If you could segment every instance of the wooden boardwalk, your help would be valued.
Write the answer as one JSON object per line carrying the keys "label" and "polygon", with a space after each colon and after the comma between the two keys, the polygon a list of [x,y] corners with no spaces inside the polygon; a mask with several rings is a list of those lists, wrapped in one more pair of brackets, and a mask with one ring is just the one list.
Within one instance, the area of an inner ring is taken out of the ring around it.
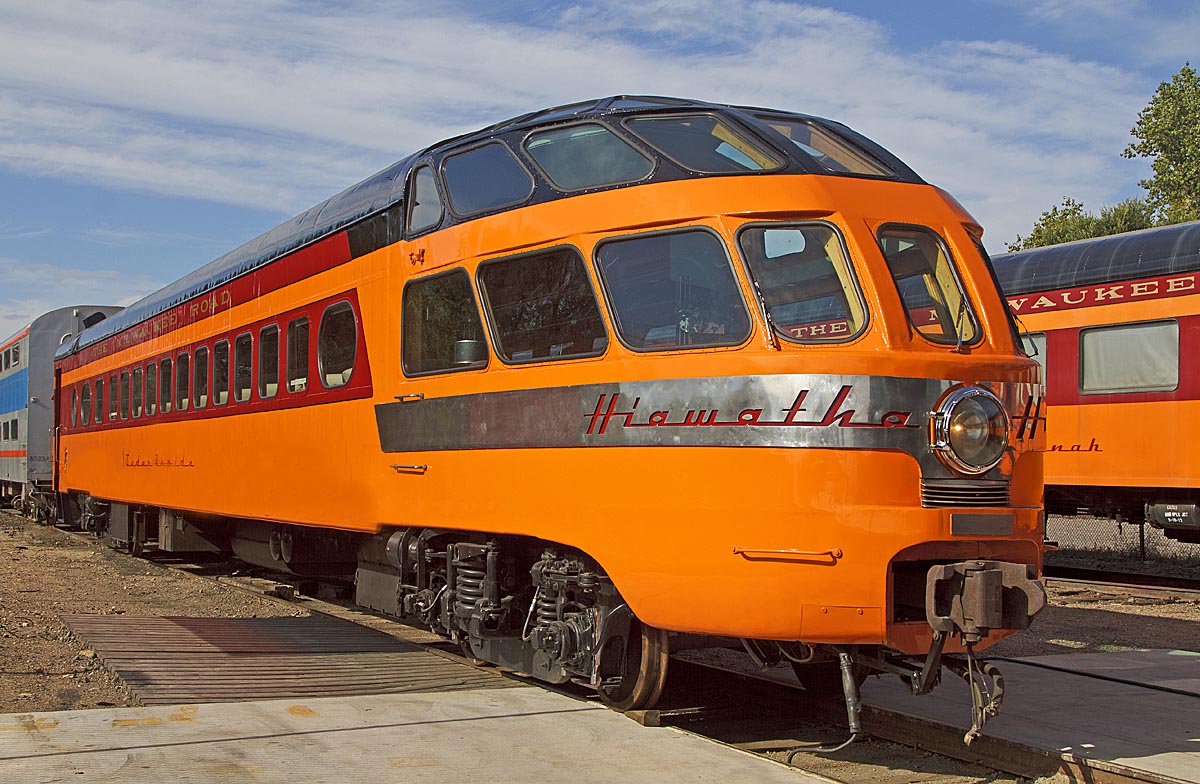
{"label": "wooden boardwalk", "polygon": [[62,617],[78,638],[94,649],[104,664],[121,678],[144,705],[241,701],[295,697],[320,697],[508,687],[514,683],[496,675],[432,654],[413,644],[344,620],[319,615],[252,619],[67,615]]}

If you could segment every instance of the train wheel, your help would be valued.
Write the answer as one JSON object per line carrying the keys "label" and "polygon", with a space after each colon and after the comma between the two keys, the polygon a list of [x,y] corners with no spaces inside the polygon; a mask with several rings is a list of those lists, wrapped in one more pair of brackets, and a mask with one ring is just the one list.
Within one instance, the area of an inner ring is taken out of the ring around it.
{"label": "train wheel", "polygon": [[620,712],[650,708],[658,701],[666,678],[669,647],[668,632],[645,624],[634,619],[631,624],[629,635],[625,643],[623,672],[619,685],[601,688],[598,693],[603,703]]}

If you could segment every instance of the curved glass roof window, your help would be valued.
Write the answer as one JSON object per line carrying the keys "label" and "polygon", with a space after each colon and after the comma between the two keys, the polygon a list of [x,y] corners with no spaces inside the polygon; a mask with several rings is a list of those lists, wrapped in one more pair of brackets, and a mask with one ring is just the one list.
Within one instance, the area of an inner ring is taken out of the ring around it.
{"label": "curved glass roof window", "polygon": [[695,229],[685,231],[607,240],[597,250],[598,264],[612,308],[613,319],[623,343],[636,350],[695,348],[718,345],[736,345],[745,341],[750,332],[750,320],[724,246],[718,237],[706,230]]}
{"label": "curved glass roof window", "polygon": [[454,211],[461,215],[471,215],[523,202],[531,195],[534,185],[532,178],[503,143],[492,142],[446,158],[442,166],[443,178],[450,204]]}
{"label": "curved glass roof window", "polygon": [[895,281],[910,321],[918,333],[932,342],[947,345],[972,344],[979,336],[979,329],[970,303],[956,273],[949,254],[940,238],[931,230],[919,227],[890,225],[879,230],[878,239],[890,271]]}
{"label": "curved glass roof window", "polygon": [[775,332],[786,340],[801,343],[823,343],[849,340],[859,334],[866,324],[866,314],[861,294],[839,234],[828,224],[796,224],[746,227],[739,235],[738,242],[751,274],[762,297]]}
{"label": "curved glass roof window", "polygon": [[588,123],[534,133],[525,141],[525,149],[556,187],[568,191],[640,180],[650,174],[654,167],[652,162],[606,127],[593,123]]}
{"label": "curved glass roof window", "polygon": [[895,177],[894,172],[844,140],[810,122],[767,115],[757,115],[759,119],[793,143],[796,147],[828,171],[836,173]]}
{"label": "curved glass roof window", "polygon": [[744,137],[714,114],[687,114],[679,115],[640,117],[627,120],[625,126],[680,165],[694,171],[706,173],[739,173],[772,170],[780,167],[784,164],[773,154]]}

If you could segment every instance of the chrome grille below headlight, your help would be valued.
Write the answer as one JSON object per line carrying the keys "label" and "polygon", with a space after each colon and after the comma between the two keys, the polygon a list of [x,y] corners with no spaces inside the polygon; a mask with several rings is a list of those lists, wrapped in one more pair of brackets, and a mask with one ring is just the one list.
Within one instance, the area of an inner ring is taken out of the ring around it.
{"label": "chrome grille below headlight", "polygon": [[1009,496],[1009,482],[1002,480],[931,479],[922,481],[921,488],[922,507],[936,508],[961,507],[967,508],[982,507],[1006,507],[1010,505]]}

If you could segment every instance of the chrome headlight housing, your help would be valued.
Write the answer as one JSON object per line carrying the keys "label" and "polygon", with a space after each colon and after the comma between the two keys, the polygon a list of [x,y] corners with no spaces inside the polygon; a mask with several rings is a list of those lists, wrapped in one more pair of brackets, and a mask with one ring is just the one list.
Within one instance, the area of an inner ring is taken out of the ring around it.
{"label": "chrome headlight housing", "polygon": [[931,415],[930,445],[944,464],[957,472],[970,475],[984,474],[1000,462],[1008,446],[1010,420],[1004,405],[996,395],[986,388],[978,386],[961,386],[953,389],[942,398]]}

